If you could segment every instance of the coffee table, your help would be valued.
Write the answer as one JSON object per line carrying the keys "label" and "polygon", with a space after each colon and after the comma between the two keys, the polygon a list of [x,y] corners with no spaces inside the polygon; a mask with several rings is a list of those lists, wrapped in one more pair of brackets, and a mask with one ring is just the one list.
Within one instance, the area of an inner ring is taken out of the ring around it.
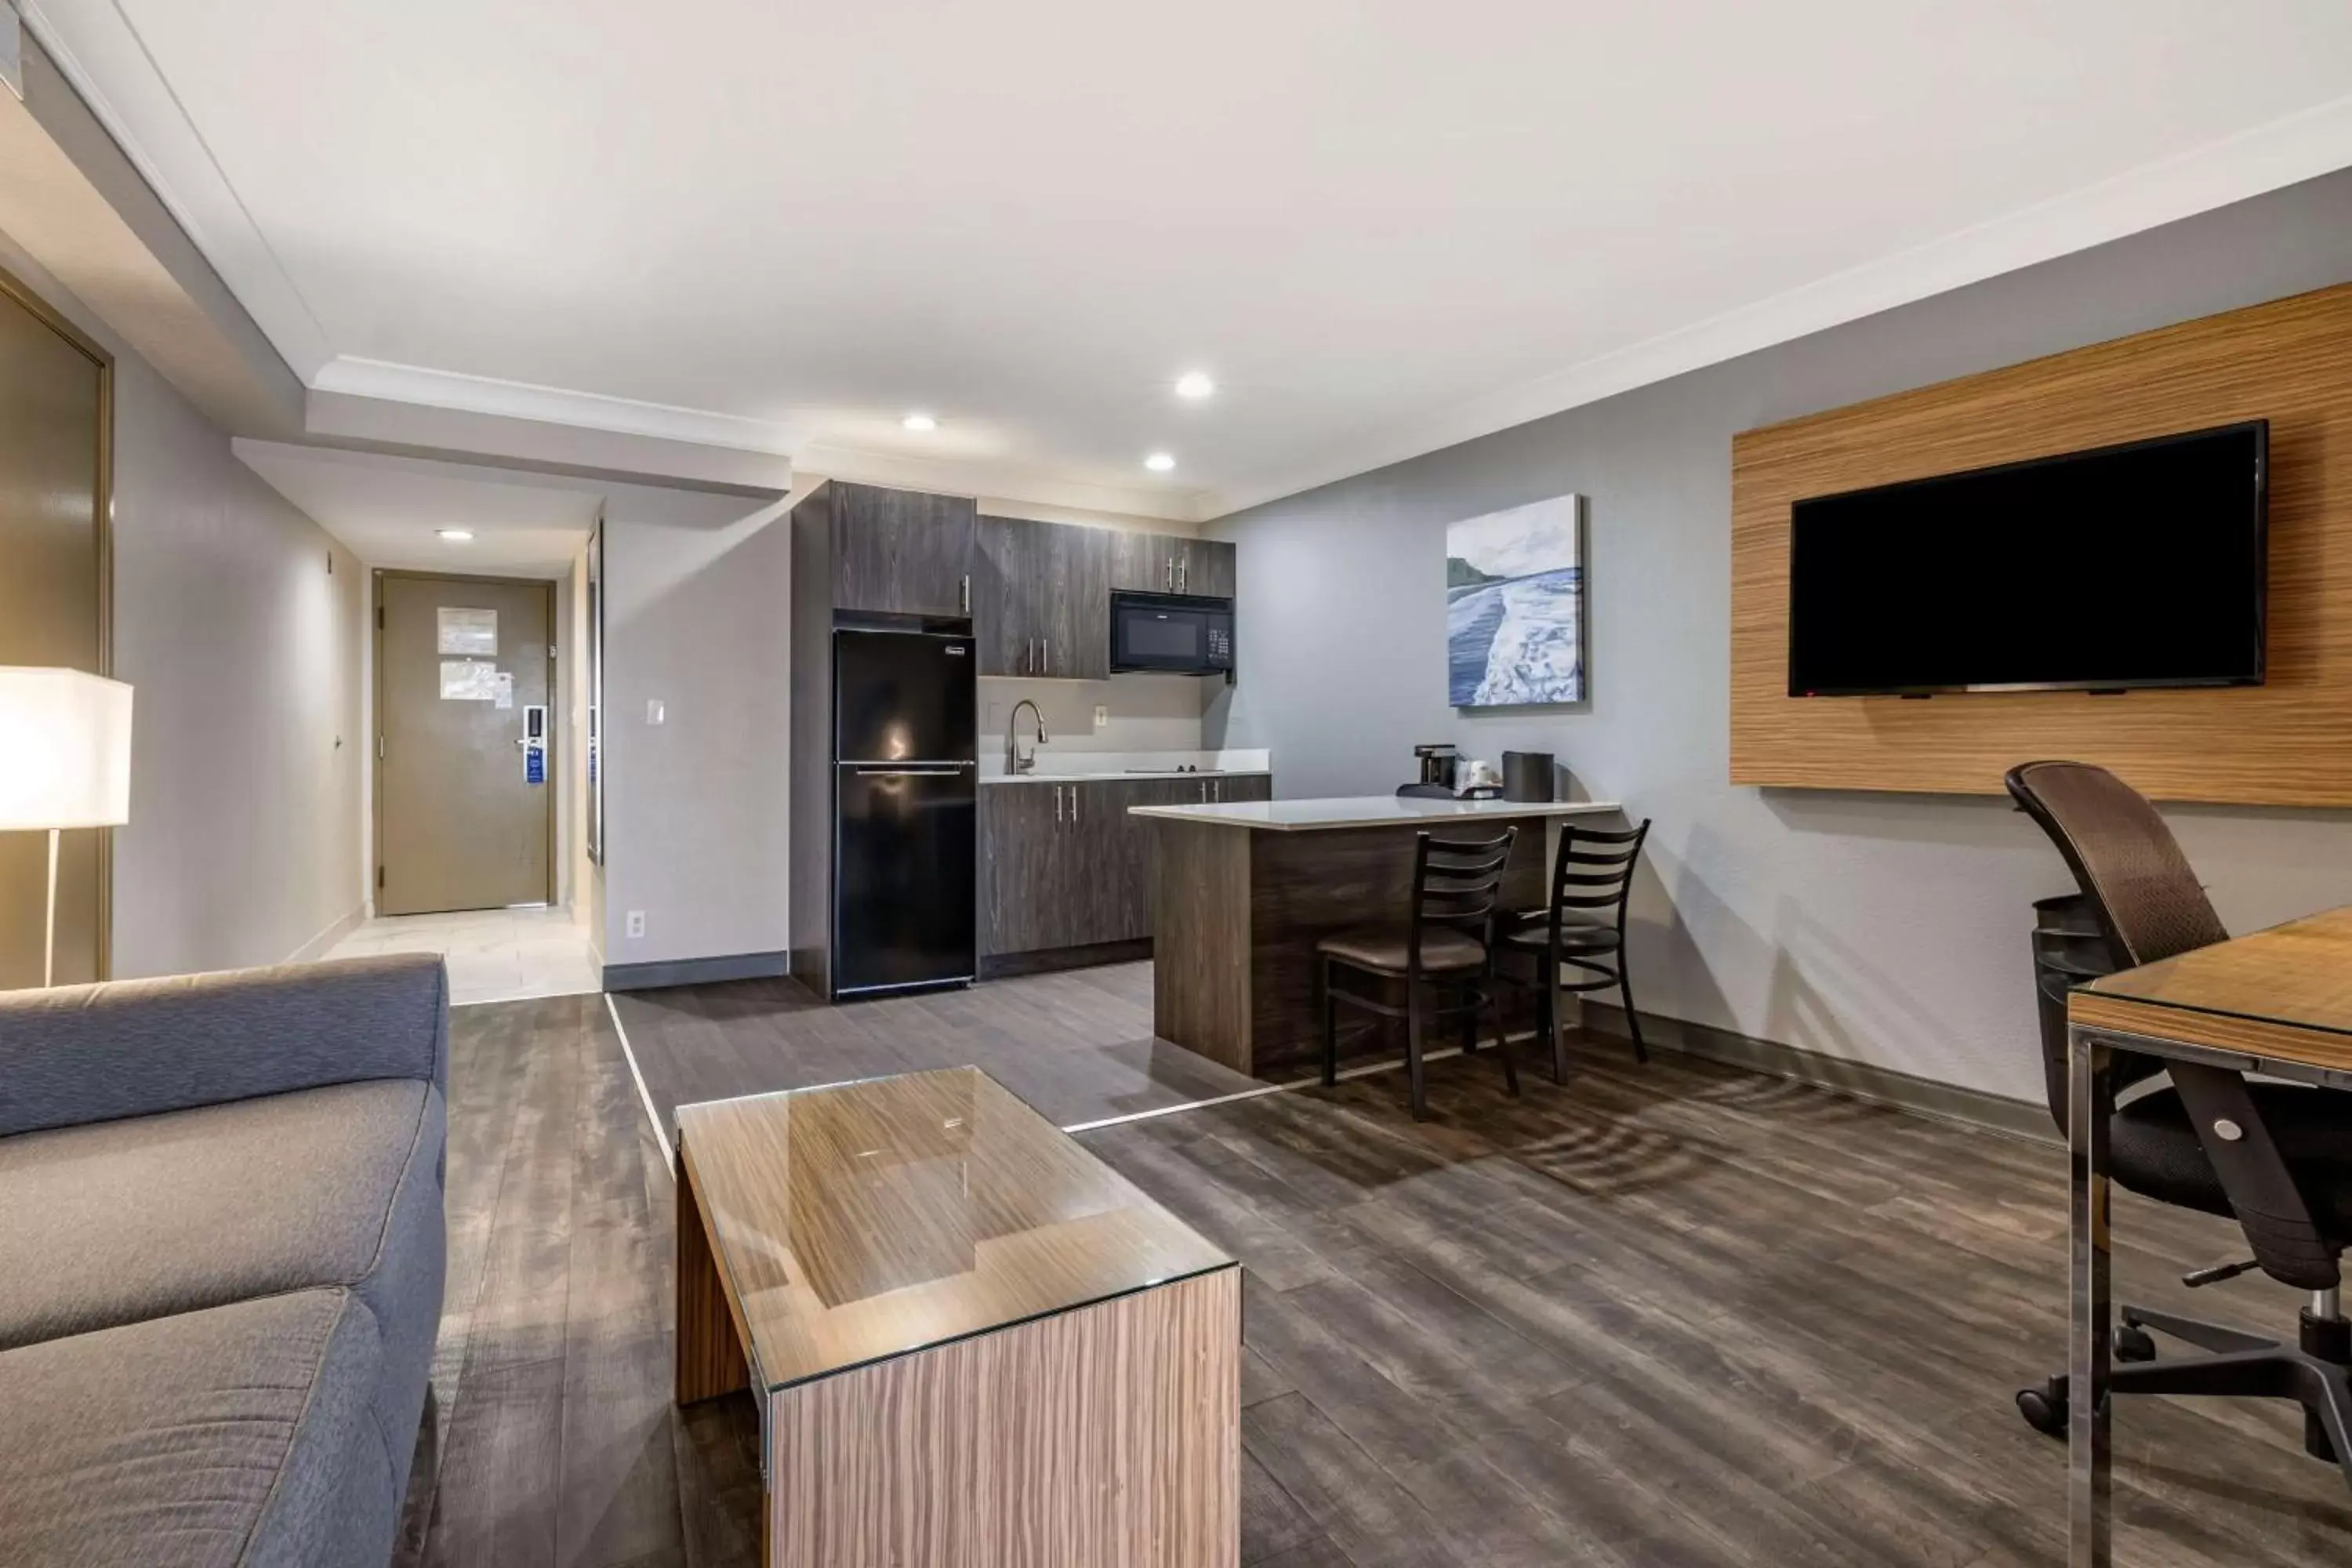
{"label": "coffee table", "polygon": [[679,1107],[676,1398],[682,1405],[750,1388],[761,1420],[762,1561],[798,1568],[856,1564],[1232,1568],[1238,1563],[1240,1267],[979,1069],[961,1068]]}

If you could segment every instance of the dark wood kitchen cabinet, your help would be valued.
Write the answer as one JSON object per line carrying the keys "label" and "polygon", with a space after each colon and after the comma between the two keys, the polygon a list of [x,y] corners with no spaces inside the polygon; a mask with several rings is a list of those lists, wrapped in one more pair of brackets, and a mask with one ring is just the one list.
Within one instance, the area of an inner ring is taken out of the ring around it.
{"label": "dark wood kitchen cabinet", "polygon": [[1235,550],[1231,542],[1136,532],[1119,533],[1113,550],[1111,586],[1123,590],[1223,597],[1234,596],[1236,578]]}
{"label": "dark wood kitchen cabinet", "polygon": [[828,501],[834,608],[951,616],[972,615],[977,503],[972,499],[933,495],[832,481],[819,493]]}
{"label": "dark wood kitchen cabinet", "polygon": [[1109,530],[983,516],[976,525],[977,575],[974,613],[983,675],[1088,679],[1108,679],[1108,595],[1113,535]]}
{"label": "dark wood kitchen cabinet", "polygon": [[1270,776],[1214,774],[1198,776],[992,784],[981,787],[980,950],[983,957],[1097,949],[1111,944],[1138,942],[1151,936],[1155,874],[1150,824],[1128,814],[1135,806],[1271,799]]}
{"label": "dark wood kitchen cabinet", "polygon": [[1101,783],[1041,781],[983,784],[981,789],[980,950],[983,957],[1082,947],[1121,940],[1126,916],[1118,872],[1123,859],[1124,807],[1114,795],[1127,786],[1116,781]]}

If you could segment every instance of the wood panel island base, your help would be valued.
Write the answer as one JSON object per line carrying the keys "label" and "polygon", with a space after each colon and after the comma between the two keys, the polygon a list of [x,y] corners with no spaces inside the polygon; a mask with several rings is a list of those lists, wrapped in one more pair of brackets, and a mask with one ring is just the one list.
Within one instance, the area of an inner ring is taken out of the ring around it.
{"label": "wood panel island base", "polygon": [[1239,1558],[1240,1268],[976,1068],[960,1068],[680,1107],[678,1153],[677,1396],[680,1405],[750,1388],[761,1416],[762,1562],[794,1568],[1235,1568]]}
{"label": "wood panel island base", "polygon": [[[1546,826],[1556,818],[1621,816],[1617,803],[1467,801],[1375,797],[1135,807],[1131,815],[1151,820],[1155,842],[1155,1032],[1159,1037],[1246,1074],[1273,1079],[1303,1076],[1319,1065],[1321,1021],[1316,1007],[1316,942],[1344,928],[1404,919],[1418,832],[1459,837],[1490,837],[1512,823],[1522,828],[1503,885],[1506,908],[1536,909],[1547,899]],[[1360,1027],[1341,1037],[1342,1053],[1360,1055],[1382,1046],[1379,1035]]]}

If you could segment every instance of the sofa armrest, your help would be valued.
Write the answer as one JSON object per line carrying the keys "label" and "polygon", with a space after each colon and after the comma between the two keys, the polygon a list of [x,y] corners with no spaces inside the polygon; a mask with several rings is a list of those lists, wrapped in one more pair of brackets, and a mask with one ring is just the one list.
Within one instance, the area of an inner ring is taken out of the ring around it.
{"label": "sofa armrest", "polygon": [[404,1078],[428,1080],[446,1092],[447,988],[444,965],[437,954],[391,956],[0,994],[0,1135],[161,1112],[351,1081]]}

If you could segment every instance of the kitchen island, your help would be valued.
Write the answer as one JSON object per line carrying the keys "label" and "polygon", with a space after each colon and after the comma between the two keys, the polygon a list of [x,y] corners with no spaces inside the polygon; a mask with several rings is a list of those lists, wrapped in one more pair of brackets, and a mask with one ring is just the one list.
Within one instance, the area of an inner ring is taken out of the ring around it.
{"label": "kitchen island", "polygon": [[[1155,865],[1154,948],[1155,1033],[1160,1037],[1254,1077],[1286,1079],[1313,1070],[1320,1060],[1320,1023],[1315,995],[1316,944],[1324,936],[1348,927],[1405,919],[1418,833],[1463,837],[1489,837],[1509,824],[1521,828],[1503,884],[1506,909],[1538,908],[1547,897],[1546,829],[1552,818],[1617,817],[1622,809],[1614,802],[1474,802],[1390,796],[1136,806],[1129,815],[1149,821]],[[1340,1037],[1343,1057],[1383,1048],[1381,1034],[1353,1021]]]}

